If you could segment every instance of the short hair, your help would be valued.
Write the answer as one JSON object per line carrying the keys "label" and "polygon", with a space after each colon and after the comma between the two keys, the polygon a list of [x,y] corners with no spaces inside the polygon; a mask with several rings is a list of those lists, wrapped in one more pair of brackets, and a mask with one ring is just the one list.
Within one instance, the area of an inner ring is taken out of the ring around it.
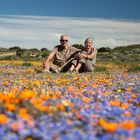
{"label": "short hair", "polygon": [[64,34],[60,36],[60,41],[64,36],[68,38],[68,35]]}
{"label": "short hair", "polygon": [[89,42],[93,43],[93,39],[89,37],[87,38],[86,38],[84,43]]}

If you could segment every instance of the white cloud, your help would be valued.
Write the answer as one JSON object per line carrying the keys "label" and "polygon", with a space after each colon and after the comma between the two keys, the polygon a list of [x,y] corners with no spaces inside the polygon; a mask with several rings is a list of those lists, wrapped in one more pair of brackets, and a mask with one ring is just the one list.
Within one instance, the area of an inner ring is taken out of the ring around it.
{"label": "white cloud", "polygon": [[85,18],[74,18],[58,17],[36,16],[5,16],[1,15],[0,18],[0,47],[8,47],[19,46],[22,48],[36,48],[40,49],[46,47],[50,49],[55,45],[59,44],[59,38],[61,34],[68,34],[70,37],[70,44],[83,44],[85,38],[88,37],[92,37],[95,41],[94,45],[98,48],[103,47],[109,47],[113,48],[114,47],[123,45],[136,44],[140,43],[140,21],[115,20],[107,19]]}

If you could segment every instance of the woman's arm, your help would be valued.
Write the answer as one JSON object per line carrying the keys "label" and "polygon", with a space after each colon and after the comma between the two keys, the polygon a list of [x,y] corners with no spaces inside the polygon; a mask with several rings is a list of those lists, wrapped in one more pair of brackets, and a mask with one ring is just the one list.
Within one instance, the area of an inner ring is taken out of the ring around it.
{"label": "woman's arm", "polygon": [[87,59],[92,59],[96,56],[97,50],[95,47],[94,50],[90,55],[87,55]]}

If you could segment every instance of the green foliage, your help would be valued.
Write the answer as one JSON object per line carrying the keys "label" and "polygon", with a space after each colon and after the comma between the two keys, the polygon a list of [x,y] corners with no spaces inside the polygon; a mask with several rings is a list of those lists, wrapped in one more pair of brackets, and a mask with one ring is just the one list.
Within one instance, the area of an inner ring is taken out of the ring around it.
{"label": "green foliage", "polygon": [[45,51],[49,51],[48,52],[50,51],[46,48],[43,48],[42,47],[41,52]]}
{"label": "green foliage", "polygon": [[112,50],[114,51],[118,51],[123,53],[125,51],[129,51],[129,52],[136,49],[140,49],[140,44],[133,44],[135,45],[122,46],[116,47]]}
{"label": "green foliage", "polygon": [[111,48],[107,47],[101,47],[103,48],[99,48],[98,51],[99,52],[111,52],[113,50]]}
{"label": "green foliage", "polygon": [[128,70],[128,72],[140,72],[140,66],[138,65],[134,65],[136,64],[132,65],[131,66]]}
{"label": "green foliage", "polygon": [[31,60],[30,59],[30,55],[29,51],[24,52],[24,55],[22,56],[22,60],[27,61]]}
{"label": "green foliage", "polygon": [[0,52],[8,52],[9,50],[10,49],[0,47]]}
{"label": "green foliage", "polygon": [[95,68],[96,72],[106,72],[107,70],[107,68],[103,66],[96,66],[96,70]]}
{"label": "green foliage", "polygon": [[16,55],[19,57],[22,57],[24,54],[24,50],[22,49],[20,49],[16,51]]}
{"label": "green foliage", "polygon": [[17,57],[15,56],[2,56],[4,57],[0,57],[0,60],[17,60]]}
{"label": "green foliage", "polygon": [[28,50],[31,51],[34,52],[32,51],[40,52],[37,48],[33,48],[31,49]]}
{"label": "green foliage", "polygon": [[42,49],[41,54],[42,57],[44,58],[48,56],[50,52],[48,49]]}
{"label": "green foliage", "polygon": [[9,48],[10,51],[15,51],[20,50],[20,47],[16,46]]}
{"label": "green foliage", "polygon": [[85,50],[84,46],[80,44],[73,44],[72,46],[76,47],[77,49],[81,49],[83,52]]}

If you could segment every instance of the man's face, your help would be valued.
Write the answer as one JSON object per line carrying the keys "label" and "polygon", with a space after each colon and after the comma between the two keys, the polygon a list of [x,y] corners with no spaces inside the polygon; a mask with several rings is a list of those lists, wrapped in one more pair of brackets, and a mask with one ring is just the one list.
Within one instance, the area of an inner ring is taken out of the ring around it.
{"label": "man's face", "polygon": [[63,46],[67,46],[68,42],[68,37],[66,36],[62,36],[60,40],[61,45]]}

